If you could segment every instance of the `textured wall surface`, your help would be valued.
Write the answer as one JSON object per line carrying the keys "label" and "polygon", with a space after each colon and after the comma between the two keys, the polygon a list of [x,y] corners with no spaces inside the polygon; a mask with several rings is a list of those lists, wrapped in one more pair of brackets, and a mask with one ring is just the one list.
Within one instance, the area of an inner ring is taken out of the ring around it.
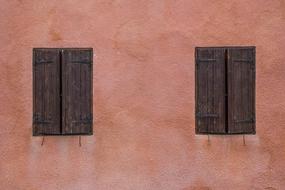
{"label": "textured wall surface", "polygon": [[[1,0],[0,13],[0,189],[7,190],[152,190],[162,189],[167,190],[217,190],[224,189],[238,190],[261,189],[272,190],[285,188],[285,55],[285,0],[163,0],[159,1],[139,0]],[[256,109],[257,135],[246,136],[246,146],[243,145],[242,136],[211,136],[208,144],[207,136],[195,135],[194,114],[194,46],[223,46],[225,45],[255,45],[257,53]],[[94,136],[82,137],[82,147],[78,147],[78,137],[47,137],[41,147],[41,137],[32,137],[32,47],[94,47]]]}

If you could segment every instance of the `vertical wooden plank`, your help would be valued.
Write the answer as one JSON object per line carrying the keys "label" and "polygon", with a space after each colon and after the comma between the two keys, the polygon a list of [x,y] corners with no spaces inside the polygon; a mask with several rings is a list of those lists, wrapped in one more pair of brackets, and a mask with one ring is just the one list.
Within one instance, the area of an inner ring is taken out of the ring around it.
{"label": "vertical wooden plank", "polygon": [[225,48],[196,48],[195,52],[196,64],[196,112],[196,133],[217,134],[221,133],[225,133]]}
{"label": "vertical wooden plank", "polygon": [[60,134],[60,77],[59,68],[60,64],[59,59],[59,53],[57,49],[41,49],[35,48],[33,51],[33,135],[55,135]]}
{"label": "vertical wooden plank", "polygon": [[92,49],[64,49],[62,52],[62,93],[63,109],[62,116],[63,114],[62,130],[63,134],[86,134],[90,135],[93,133],[92,124],[93,119],[92,106],[92,61],[93,54]]}
{"label": "vertical wooden plank", "polygon": [[228,126],[230,134],[236,134],[240,133],[247,134],[255,134],[255,47],[239,47],[235,48],[228,48],[228,87],[229,91],[228,112]]}

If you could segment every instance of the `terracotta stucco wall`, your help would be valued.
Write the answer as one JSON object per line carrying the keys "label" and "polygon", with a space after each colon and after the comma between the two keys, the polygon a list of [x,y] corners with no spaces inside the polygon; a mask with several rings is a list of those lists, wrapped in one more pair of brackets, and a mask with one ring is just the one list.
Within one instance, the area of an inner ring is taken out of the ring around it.
{"label": "terracotta stucco wall", "polygon": [[[163,0],[159,1],[139,0],[1,0],[0,13],[0,190],[91,190],[95,189],[150,190],[235,189],[239,190],[256,189],[285,189],[285,183],[285,47],[285,0]],[[225,45],[255,45],[257,49],[256,113],[257,117],[257,134],[253,136],[246,136],[246,146],[243,145],[242,136],[211,136],[209,145],[206,136],[194,135],[194,46],[223,46]],[[82,147],[78,147],[78,137],[48,137],[41,148],[41,137],[32,137],[32,47],[94,47],[94,136],[82,137]]]}

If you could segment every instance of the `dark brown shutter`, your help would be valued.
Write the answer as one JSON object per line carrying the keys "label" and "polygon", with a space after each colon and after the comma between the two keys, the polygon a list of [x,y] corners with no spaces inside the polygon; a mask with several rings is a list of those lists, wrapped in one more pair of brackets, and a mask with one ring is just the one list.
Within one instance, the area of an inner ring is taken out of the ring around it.
{"label": "dark brown shutter", "polygon": [[60,134],[60,72],[59,51],[52,49],[34,49],[33,54],[33,135],[47,135]]}
{"label": "dark brown shutter", "polygon": [[195,57],[196,55],[196,133],[225,133],[225,49],[221,48],[196,48]]}
{"label": "dark brown shutter", "polygon": [[63,134],[92,134],[92,74],[92,58],[93,54],[92,49],[63,49],[62,52],[62,100],[63,104],[62,105],[63,108],[62,113],[63,117],[62,126],[62,130]]}
{"label": "dark brown shutter", "polygon": [[243,48],[232,48],[228,50],[228,133],[244,133],[255,134],[255,47],[245,47]]}

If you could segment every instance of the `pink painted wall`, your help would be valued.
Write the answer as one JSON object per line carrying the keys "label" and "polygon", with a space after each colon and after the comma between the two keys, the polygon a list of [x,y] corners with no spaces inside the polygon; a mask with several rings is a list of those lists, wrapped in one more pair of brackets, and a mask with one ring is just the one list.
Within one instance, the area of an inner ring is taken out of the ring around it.
{"label": "pink painted wall", "polygon": [[[244,190],[253,189],[280,190],[285,189],[285,0],[279,0],[168,0],[160,1],[138,0],[1,0],[0,13],[0,179],[0,189],[7,190],[110,190],[186,190],[209,189]],[[257,134],[253,136],[246,136],[246,146],[243,145],[242,136],[211,136],[209,145],[206,136],[194,135],[194,46],[223,46],[225,45],[255,45],[257,49],[256,113],[257,117]],[[32,47],[94,47],[94,136],[82,137],[82,147],[78,147],[78,137],[48,137],[41,148],[41,137],[32,137]]]}

